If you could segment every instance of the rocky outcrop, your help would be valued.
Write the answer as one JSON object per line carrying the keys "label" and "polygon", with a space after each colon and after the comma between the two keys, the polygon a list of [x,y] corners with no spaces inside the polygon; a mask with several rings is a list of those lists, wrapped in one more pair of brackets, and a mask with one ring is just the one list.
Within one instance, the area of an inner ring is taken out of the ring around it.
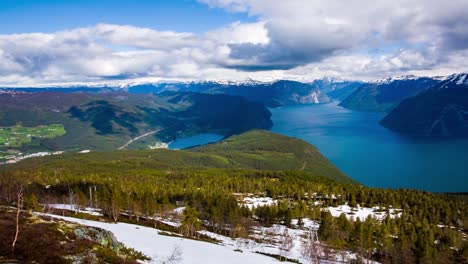
{"label": "rocky outcrop", "polygon": [[104,247],[109,248],[118,253],[122,246],[121,242],[118,242],[113,233],[109,231],[95,227],[91,227],[79,226],[74,229],[74,233],[78,239],[83,239],[96,242],[97,243]]}

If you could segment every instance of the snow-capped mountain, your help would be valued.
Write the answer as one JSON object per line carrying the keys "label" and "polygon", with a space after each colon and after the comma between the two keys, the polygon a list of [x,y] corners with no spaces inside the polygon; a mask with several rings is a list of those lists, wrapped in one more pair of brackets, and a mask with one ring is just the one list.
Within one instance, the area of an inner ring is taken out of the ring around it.
{"label": "snow-capped mountain", "polygon": [[390,129],[407,134],[426,136],[449,137],[468,136],[468,74],[462,73],[449,76],[428,89],[413,97],[407,99],[402,102],[382,120],[381,124]]}
{"label": "snow-capped mountain", "polygon": [[395,76],[378,79],[371,81],[371,83],[380,84],[386,84],[391,83],[397,81],[401,81],[416,80],[422,77],[420,77],[413,75],[404,75],[400,76]]}
{"label": "snow-capped mountain", "polygon": [[428,77],[419,77],[411,75],[407,75],[376,80],[368,83],[363,84],[354,92],[341,102],[341,106],[352,109],[367,111],[390,111],[404,99],[415,95],[422,91],[427,89],[440,82],[440,80]]}
{"label": "snow-capped mountain", "polygon": [[457,87],[459,86],[468,87],[468,73],[460,73],[458,74],[454,74],[447,77],[443,80],[441,82],[439,86],[440,89]]}

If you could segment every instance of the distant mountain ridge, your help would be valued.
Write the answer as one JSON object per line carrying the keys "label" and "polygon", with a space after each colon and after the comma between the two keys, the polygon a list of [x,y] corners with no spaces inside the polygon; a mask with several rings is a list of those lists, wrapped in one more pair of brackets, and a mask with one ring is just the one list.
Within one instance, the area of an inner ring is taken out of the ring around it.
{"label": "distant mountain ridge", "polygon": [[392,130],[406,134],[420,136],[443,137],[468,137],[468,73],[451,75],[425,91],[422,92],[413,97],[404,100],[381,121],[382,125]]}
{"label": "distant mountain ridge", "polygon": [[390,111],[404,99],[415,95],[424,90],[440,82],[440,79],[427,77],[405,76],[393,77],[362,84],[352,93],[340,103],[340,106],[355,110],[365,111],[386,112]]}
{"label": "distant mountain ridge", "polygon": [[262,103],[269,107],[276,107],[289,105],[308,104],[327,103],[331,101],[326,94],[322,92],[319,88],[307,83],[284,80],[267,83],[257,82],[242,82],[238,83],[224,82],[214,82],[210,81],[202,82],[178,83],[169,83],[155,84],[150,86],[146,85],[133,86],[128,88],[128,91],[132,93],[145,93],[152,92],[159,93],[163,91],[186,91],[213,94],[223,94],[241,96],[249,100]]}
{"label": "distant mountain ridge", "polygon": [[287,80],[278,80],[270,82],[262,82],[251,80],[238,82],[228,81],[210,81],[165,83],[155,84],[145,84],[126,87],[130,93],[159,93],[165,91],[188,91],[212,94],[224,94],[241,96],[249,100],[262,103],[269,107],[275,107],[292,105],[311,104],[329,103],[333,100],[341,100],[355,89],[362,82],[354,81],[350,81],[333,78],[321,78],[310,83]]}
{"label": "distant mountain ridge", "polygon": [[158,94],[169,91],[192,92],[211,94],[224,94],[228,95],[241,96],[251,101],[262,103],[268,107],[275,107],[292,105],[309,104],[329,103],[333,100],[340,100],[353,91],[361,82],[347,81],[331,78],[323,78],[309,83],[287,80],[280,80],[269,82],[261,82],[253,80],[249,80],[237,82],[233,81],[203,81],[181,82],[170,82],[131,84],[123,86],[88,86],[52,87],[43,87],[35,88],[31,87],[15,88],[0,88],[1,91],[32,92],[37,92],[52,91],[68,93],[85,92],[89,92],[102,93],[116,91],[126,91],[130,93],[143,94]]}

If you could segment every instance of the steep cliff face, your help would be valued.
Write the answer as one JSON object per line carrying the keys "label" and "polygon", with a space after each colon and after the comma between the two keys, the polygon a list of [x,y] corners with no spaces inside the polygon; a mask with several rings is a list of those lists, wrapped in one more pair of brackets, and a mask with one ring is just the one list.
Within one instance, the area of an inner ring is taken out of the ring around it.
{"label": "steep cliff face", "polygon": [[444,137],[468,137],[468,74],[459,74],[451,76],[430,89],[402,102],[381,121],[382,125],[388,128],[402,133],[421,136]]}
{"label": "steep cliff face", "polygon": [[185,91],[212,94],[221,94],[241,96],[251,101],[258,102],[270,107],[275,107],[292,105],[307,104],[327,103],[331,101],[329,97],[322,91],[320,87],[314,84],[287,80],[278,80],[280,81],[268,82],[247,81],[245,82],[216,82],[212,81],[180,83],[163,83],[151,85],[144,85],[128,87],[128,91],[134,93],[161,93],[167,91]]}

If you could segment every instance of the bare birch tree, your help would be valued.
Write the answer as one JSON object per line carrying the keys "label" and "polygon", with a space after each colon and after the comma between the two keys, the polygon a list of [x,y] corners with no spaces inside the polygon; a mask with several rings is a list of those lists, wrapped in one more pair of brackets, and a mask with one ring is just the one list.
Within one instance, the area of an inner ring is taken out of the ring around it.
{"label": "bare birch tree", "polygon": [[16,230],[14,239],[12,243],[12,251],[16,250],[15,249],[15,246],[18,239],[19,233],[19,226],[20,214],[22,206],[23,200],[23,188],[21,185],[17,193],[17,203],[16,222]]}

